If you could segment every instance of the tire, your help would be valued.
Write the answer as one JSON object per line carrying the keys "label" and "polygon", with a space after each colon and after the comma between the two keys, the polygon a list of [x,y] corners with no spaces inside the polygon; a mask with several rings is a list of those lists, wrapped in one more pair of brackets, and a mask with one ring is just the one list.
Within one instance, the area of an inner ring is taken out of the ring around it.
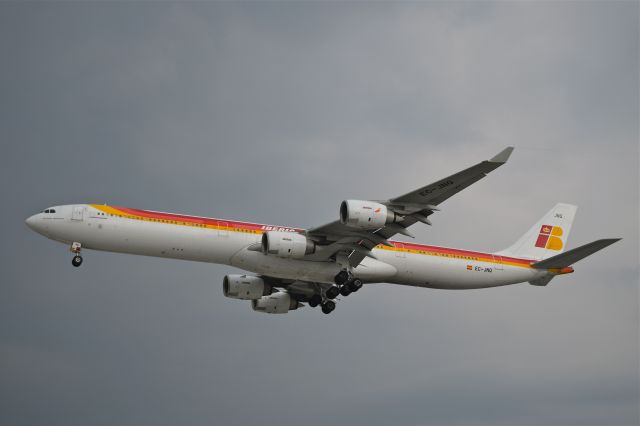
{"label": "tire", "polygon": [[321,303],[322,299],[320,295],[316,294],[312,296],[311,297],[308,302],[309,306],[313,308],[317,307]]}
{"label": "tire", "polygon": [[336,286],[332,286],[332,287],[327,290],[326,290],[325,294],[328,299],[335,299],[340,293],[340,288]]}
{"label": "tire", "polygon": [[83,258],[79,255],[77,255],[72,258],[72,264],[74,267],[78,267],[82,264]]}
{"label": "tire", "polygon": [[363,285],[362,281],[359,279],[355,279],[348,283],[349,289],[353,292],[357,292]]}
{"label": "tire", "polygon": [[352,292],[352,291],[349,286],[350,285],[343,285],[340,289],[340,294],[345,297],[351,294]]}
{"label": "tire", "polygon": [[324,314],[328,314],[332,312],[335,308],[335,302],[329,300],[322,304],[322,311]]}
{"label": "tire", "polygon": [[343,270],[342,269],[334,278],[334,280],[337,285],[341,285],[345,283],[349,278],[349,275],[347,271]]}

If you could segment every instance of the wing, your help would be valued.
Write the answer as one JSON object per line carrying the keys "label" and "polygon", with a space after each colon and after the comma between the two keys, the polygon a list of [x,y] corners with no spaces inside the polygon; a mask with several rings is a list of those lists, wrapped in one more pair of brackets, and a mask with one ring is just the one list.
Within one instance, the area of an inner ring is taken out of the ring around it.
{"label": "wing", "polygon": [[484,177],[490,172],[502,165],[506,163],[513,150],[513,147],[508,147],[489,160],[483,161],[462,171],[434,183],[418,189],[396,198],[390,200],[391,204],[408,205],[415,204],[419,206],[428,204],[437,206],[444,201]]}
{"label": "wing", "polygon": [[392,246],[387,239],[397,234],[401,234],[413,237],[407,229],[411,225],[420,222],[430,225],[429,216],[438,210],[437,206],[441,203],[484,177],[489,173],[505,163],[513,151],[513,147],[508,147],[492,158],[481,162],[464,170],[431,184],[422,187],[401,196],[384,201],[377,201],[399,217],[395,222],[373,230],[361,230],[350,227],[338,220],[307,231],[307,237],[315,241],[319,247],[315,253],[304,259],[321,261],[342,256],[346,257],[350,266],[355,268],[366,256],[375,257],[370,253],[374,247],[380,244]]}

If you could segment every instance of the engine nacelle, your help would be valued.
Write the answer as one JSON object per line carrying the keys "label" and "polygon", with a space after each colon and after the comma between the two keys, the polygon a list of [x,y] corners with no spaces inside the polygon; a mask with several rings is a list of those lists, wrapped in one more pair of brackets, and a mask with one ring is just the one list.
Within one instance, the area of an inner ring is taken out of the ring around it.
{"label": "engine nacelle", "polygon": [[295,232],[271,231],[263,233],[261,242],[262,246],[262,250],[264,254],[274,254],[279,257],[288,258],[299,259],[303,258],[306,254],[312,254],[315,250],[315,243],[299,233]]}
{"label": "engine nacelle", "polygon": [[272,294],[271,294],[252,301],[252,307],[254,311],[272,314],[282,314],[286,313],[290,310],[294,310],[301,306],[299,302],[290,296],[290,294],[283,292],[277,292]]}
{"label": "engine nacelle", "polygon": [[224,296],[235,299],[248,300],[254,300],[270,293],[270,286],[267,286],[262,278],[249,275],[225,275],[223,282],[223,288]]}
{"label": "engine nacelle", "polygon": [[340,206],[340,219],[341,223],[347,226],[360,229],[376,229],[388,224],[396,222],[396,214],[388,210],[386,206],[382,204],[370,201],[354,200],[344,200]]}

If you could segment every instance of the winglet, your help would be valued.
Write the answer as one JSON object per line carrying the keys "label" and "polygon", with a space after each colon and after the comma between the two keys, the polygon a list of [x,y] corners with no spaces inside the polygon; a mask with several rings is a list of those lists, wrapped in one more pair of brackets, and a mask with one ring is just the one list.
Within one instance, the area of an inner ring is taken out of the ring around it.
{"label": "winglet", "polygon": [[489,160],[490,162],[501,163],[506,163],[511,154],[514,149],[515,148],[510,146],[506,148]]}

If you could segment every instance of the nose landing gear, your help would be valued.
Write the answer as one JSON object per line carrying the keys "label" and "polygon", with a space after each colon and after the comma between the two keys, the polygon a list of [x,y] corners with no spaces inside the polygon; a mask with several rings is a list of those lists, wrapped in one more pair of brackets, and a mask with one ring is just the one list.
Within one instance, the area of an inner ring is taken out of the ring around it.
{"label": "nose landing gear", "polygon": [[78,267],[82,264],[83,260],[82,256],[80,254],[81,248],[81,244],[77,242],[73,242],[70,247],[70,251],[76,255],[72,258],[72,264],[74,267]]}

